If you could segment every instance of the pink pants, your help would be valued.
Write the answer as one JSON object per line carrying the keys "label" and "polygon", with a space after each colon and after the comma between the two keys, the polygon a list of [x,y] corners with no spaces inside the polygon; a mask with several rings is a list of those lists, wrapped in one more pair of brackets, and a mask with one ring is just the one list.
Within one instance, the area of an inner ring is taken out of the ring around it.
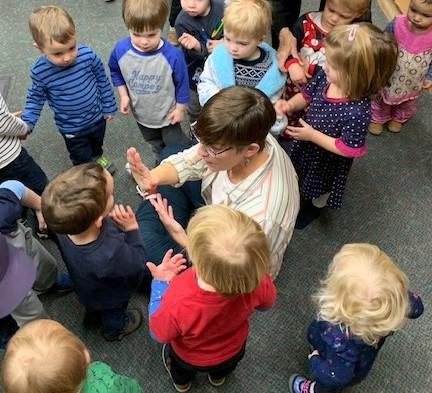
{"label": "pink pants", "polygon": [[371,120],[375,123],[384,124],[389,121],[392,120],[396,121],[400,123],[404,123],[412,117],[416,111],[415,99],[405,101],[399,104],[395,105],[391,105],[384,102],[381,95],[379,94],[372,100],[371,107]]}

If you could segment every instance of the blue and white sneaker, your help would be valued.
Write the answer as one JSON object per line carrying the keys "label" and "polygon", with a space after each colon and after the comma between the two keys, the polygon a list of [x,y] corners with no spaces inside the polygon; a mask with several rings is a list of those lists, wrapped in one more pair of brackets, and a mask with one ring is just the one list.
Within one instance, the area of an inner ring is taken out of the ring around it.
{"label": "blue and white sneaker", "polygon": [[289,385],[290,393],[312,393],[314,392],[314,388],[315,382],[307,379],[298,374],[292,374],[289,379]]}

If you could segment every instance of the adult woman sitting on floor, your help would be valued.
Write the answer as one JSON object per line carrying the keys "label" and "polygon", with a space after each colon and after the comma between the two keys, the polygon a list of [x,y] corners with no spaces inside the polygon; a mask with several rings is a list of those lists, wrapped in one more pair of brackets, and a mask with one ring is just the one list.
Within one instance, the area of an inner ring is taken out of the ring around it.
{"label": "adult woman sitting on floor", "polygon": [[[165,252],[171,248],[179,252],[184,244],[184,231],[190,216],[196,208],[205,204],[221,203],[243,212],[257,221],[262,227],[270,243],[272,254],[270,273],[274,280],[279,272],[286,247],[291,238],[299,206],[299,194],[296,174],[289,158],[274,139],[268,132],[275,121],[275,112],[269,99],[259,90],[246,87],[234,86],[220,91],[205,104],[194,128],[194,133],[198,144],[182,152],[170,156],[154,169],[148,170],[142,162],[135,148],[128,149],[127,157],[134,177],[140,188],[146,191],[158,186],[158,190],[173,208],[175,218],[169,219],[169,207],[161,199],[152,201],[167,228],[162,224],[154,207],[147,201],[143,201],[137,211],[137,218],[149,258],[156,263],[160,263]],[[171,238],[170,233],[175,237],[177,243]]]}

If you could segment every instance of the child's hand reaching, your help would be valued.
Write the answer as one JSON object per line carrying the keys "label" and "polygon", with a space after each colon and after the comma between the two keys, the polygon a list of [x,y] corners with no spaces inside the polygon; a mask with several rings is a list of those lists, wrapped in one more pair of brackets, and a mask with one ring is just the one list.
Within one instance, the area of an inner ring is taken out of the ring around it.
{"label": "child's hand reaching", "polygon": [[308,359],[309,359],[313,356],[319,356],[319,351],[315,349],[316,350],[314,350],[308,355]]}
{"label": "child's hand reaching", "polygon": [[107,121],[109,121],[113,120],[114,116],[112,115],[104,115],[104,119]]}
{"label": "child's hand reaching", "polygon": [[187,33],[183,33],[178,39],[179,44],[186,49],[200,51],[201,49],[201,45],[199,41],[193,36],[192,35]]}
{"label": "child's hand reaching", "polygon": [[311,126],[302,119],[299,119],[300,127],[290,126],[288,126],[285,132],[285,133],[291,137],[296,140],[307,141],[311,141],[313,137],[313,136],[317,131]]}
{"label": "child's hand reaching", "polygon": [[38,223],[39,230],[43,231],[47,230],[47,225],[45,221],[41,211],[40,209],[36,209],[35,212]]}
{"label": "child's hand reaching", "polygon": [[187,268],[185,264],[186,260],[182,254],[177,254],[172,257],[173,251],[171,248],[165,255],[161,263],[157,266],[151,262],[147,262],[146,264],[150,271],[154,279],[162,281],[170,281],[179,273]]}
{"label": "child's hand reaching", "polygon": [[281,116],[284,114],[291,114],[294,112],[294,108],[291,102],[288,100],[279,99],[274,105],[274,108],[276,112],[277,116]]}
{"label": "child's hand reaching", "polygon": [[301,85],[305,85],[307,82],[308,78],[310,78],[310,76],[300,64],[296,63],[289,65],[288,72],[291,80],[294,84]]}
{"label": "child's hand reaching", "polygon": [[122,227],[124,231],[128,231],[137,230],[139,227],[135,215],[133,211],[129,205],[126,206],[126,208],[121,204],[115,204],[112,211],[109,215],[118,225]]}
{"label": "child's hand reaching", "polygon": [[432,80],[424,80],[422,86],[423,89],[427,91],[428,91],[429,94],[432,94]]}
{"label": "child's hand reaching", "polygon": [[129,105],[130,99],[128,95],[123,96],[122,94],[120,97],[120,103],[119,108],[121,113],[126,115],[129,114]]}
{"label": "child's hand reaching", "polygon": [[174,216],[172,206],[168,205],[168,201],[164,198],[158,193],[155,199],[148,199],[153,206],[158,215],[160,220],[165,227],[168,232],[175,241],[182,246],[185,247],[187,246],[187,238],[186,233],[182,226],[176,221]]}

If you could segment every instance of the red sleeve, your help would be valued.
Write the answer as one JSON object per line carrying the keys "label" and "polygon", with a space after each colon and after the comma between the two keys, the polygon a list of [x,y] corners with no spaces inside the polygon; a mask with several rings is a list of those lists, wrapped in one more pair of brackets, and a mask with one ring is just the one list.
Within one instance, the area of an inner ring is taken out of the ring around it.
{"label": "red sleeve", "polygon": [[256,290],[256,293],[258,297],[258,305],[254,308],[261,310],[265,310],[271,308],[275,302],[276,298],[276,288],[271,279],[270,274],[266,273]]}

